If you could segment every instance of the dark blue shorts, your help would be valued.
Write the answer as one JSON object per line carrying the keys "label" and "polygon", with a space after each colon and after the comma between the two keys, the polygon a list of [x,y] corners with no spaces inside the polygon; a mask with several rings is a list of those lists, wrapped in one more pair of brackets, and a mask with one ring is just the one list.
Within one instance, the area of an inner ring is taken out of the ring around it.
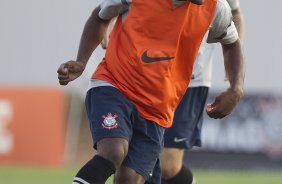
{"label": "dark blue shorts", "polygon": [[189,149],[195,146],[201,146],[201,131],[203,119],[203,111],[204,111],[209,87],[195,87],[193,88],[188,88],[186,92],[178,106],[175,113],[172,128],[166,129],[164,137],[164,147],[169,148],[178,148]]}
{"label": "dark blue shorts", "polygon": [[[163,140],[164,128],[153,122],[143,118],[138,114],[137,110],[132,102],[116,88],[107,86],[102,86],[100,87],[96,87],[89,90],[86,97],[86,108],[90,124],[90,127],[95,149],[97,142],[105,138],[123,138],[129,141],[129,146],[128,153],[122,165],[131,168],[141,175],[146,179],[147,179],[151,176],[155,166],[158,162],[160,152],[163,147]],[[160,177],[161,175],[155,177]]]}

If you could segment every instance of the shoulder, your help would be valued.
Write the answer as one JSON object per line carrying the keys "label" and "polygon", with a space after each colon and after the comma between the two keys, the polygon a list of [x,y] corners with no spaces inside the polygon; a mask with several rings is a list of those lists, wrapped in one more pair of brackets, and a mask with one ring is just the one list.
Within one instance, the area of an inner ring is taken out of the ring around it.
{"label": "shoulder", "polygon": [[230,43],[236,41],[238,38],[238,34],[236,29],[232,20],[232,14],[231,9],[229,5],[226,0],[218,0],[218,1],[215,14],[211,25],[209,31],[209,35],[207,41],[209,43],[221,42],[222,43]]}
{"label": "shoulder", "polygon": [[[218,0],[217,7],[216,8],[216,12],[226,11],[230,11],[231,10],[230,5],[229,5],[227,0]],[[229,0],[231,1],[233,0]]]}
{"label": "shoulder", "polygon": [[232,10],[235,10],[239,8],[240,7],[240,3],[239,0],[227,0],[228,3]]}
{"label": "shoulder", "polygon": [[218,1],[215,14],[212,22],[211,29],[220,29],[225,30],[230,24],[232,20],[232,14],[231,9],[226,0],[218,0]]}

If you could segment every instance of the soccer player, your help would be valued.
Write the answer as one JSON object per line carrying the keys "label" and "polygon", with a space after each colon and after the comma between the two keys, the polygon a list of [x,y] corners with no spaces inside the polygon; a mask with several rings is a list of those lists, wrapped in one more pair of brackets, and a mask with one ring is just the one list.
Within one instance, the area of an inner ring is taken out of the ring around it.
{"label": "soccer player", "polygon": [[[103,184],[116,171],[116,184],[141,184],[151,176],[154,168],[159,165],[159,155],[162,148],[164,130],[172,125],[174,112],[186,90],[192,75],[193,65],[200,45],[206,32],[210,29],[208,40],[212,42],[218,42],[223,37],[230,34],[228,28],[234,26],[231,22],[230,9],[219,7],[225,0],[205,0],[205,4],[199,5],[202,1],[194,1],[158,0],[104,0],[94,11],[86,23],[81,39],[76,61],[69,61],[61,65],[57,71],[60,84],[64,86],[81,75],[91,54],[102,40],[111,19],[118,16],[104,59],[93,74],[89,90],[86,97],[86,108],[90,123],[90,127],[94,142],[94,147],[98,153],[79,170],[73,182],[75,184]],[[221,118],[229,114],[236,105],[243,93],[244,67],[240,41],[234,37],[234,41],[224,47],[224,55],[227,65],[227,71],[232,87],[218,96],[225,104],[216,102],[209,107],[209,115],[214,118]],[[160,174],[154,182],[160,184]],[[219,23],[218,18],[227,19]],[[217,12],[224,13],[225,16],[220,16]]]}
{"label": "soccer player", "polygon": [[[204,38],[199,51],[194,66],[193,74],[189,86],[176,111],[174,117],[173,126],[165,131],[164,138],[164,148],[161,154],[162,184],[191,184],[193,180],[193,176],[191,170],[183,165],[183,159],[185,150],[190,149],[194,146],[201,146],[201,131],[203,119],[203,115],[209,88],[211,85],[211,72],[212,60],[215,44],[207,44]],[[242,43],[244,30],[243,23],[243,18],[240,12],[239,0],[227,0],[232,10],[233,18],[234,22],[239,34]],[[220,42],[223,44],[223,48],[226,47],[224,44],[232,43],[237,38],[233,25],[228,28],[228,32],[234,32],[222,38]]]}

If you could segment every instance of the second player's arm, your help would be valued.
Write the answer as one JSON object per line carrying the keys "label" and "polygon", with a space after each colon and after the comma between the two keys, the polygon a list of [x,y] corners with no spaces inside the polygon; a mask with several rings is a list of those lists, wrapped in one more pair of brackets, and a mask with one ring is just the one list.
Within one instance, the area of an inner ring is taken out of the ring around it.
{"label": "second player's arm", "polygon": [[209,104],[207,108],[207,112],[209,116],[216,119],[218,118],[222,118],[230,114],[237,104],[243,95],[243,89],[245,74],[245,69],[243,56],[241,44],[239,38],[237,41],[231,44],[222,44],[224,58],[224,62],[226,73],[227,74],[230,85],[230,86],[227,90],[216,97],[215,101],[211,104]]}
{"label": "second player's arm", "polygon": [[227,78],[230,84],[230,88],[228,89],[226,93],[231,97],[227,98],[230,100],[230,106],[226,107],[226,113],[230,113],[232,110],[236,105],[242,96],[243,94],[243,89],[245,74],[245,70],[244,63],[243,59],[242,46],[244,42],[244,34],[245,30],[244,23],[244,19],[241,10],[240,6],[239,6],[235,9],[232,8],[232,11],[233,21],[238,33],[240,40],[239,42],[238,39],[235,43],[231,44],[222,44],[222,45],[224,60],[225,69]]}
{"label": "second player's arm", "polygon": [[241,43],[238,39],[237,41],[231,44],[222,44],[224,59],[224,63],[226,74],[227,74],[230,85],[230,90],[234,91],[238,96],[240,99],[243,94],[243,89],[245,74],[245,69],[243,55]]}
{"label": "second player's arm", "polygon": [[[212,104],[208,104],[206,111],[211,118],[222,118],[226,116],[231,113],[239,101],[243,94],[243,89],[245,73],[244,64],[243,53],[242,49],[241,42],[238,36],[238,32],[233,22],[230,23],[232,16],[231,10],[229,6],[226,1],[220,1],[218,5],[218,10],[210,31],[209,35],[212,41],[216,41],[217,38],[220,38],[219,41],[221,44],[223,49],[224,63],[227,79],[229,80],[230,85],[228,89],[218,95]],[[226,35],[223,37],[219,35]]]}
{"label": "second player's arm", "polygon": [[234,23],[239,35],[241,43],[244,43],[244,32],[245,34],[244,20],[241,10],[240,6],[239,8],[238,8],[234,10],[232,10],[233,20]]}

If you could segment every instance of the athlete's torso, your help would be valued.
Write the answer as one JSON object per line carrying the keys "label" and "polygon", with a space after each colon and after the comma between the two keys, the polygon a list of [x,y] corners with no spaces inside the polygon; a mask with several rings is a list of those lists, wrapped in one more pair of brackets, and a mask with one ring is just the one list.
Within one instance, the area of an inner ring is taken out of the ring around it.
{"label": "athlete's torso", "polygon": [[136,106],[140,114],[145,118],[154,121],[162,126],[167,127],[171,125],[174,111],[185,91],[189,83],[192,74],[193,64],[202,40],[212,21],[216,6],[217,0],[206,0],[206,4],[199,6],[186,2],[177,7],[171,0],[157,0],[153,1],[149,0],[133,0],[128,15],[124,21],[119,18],[113,31],[104,61],[99,66],[93,77],[97,79],[104,80],[110,82],[125,94]]}

